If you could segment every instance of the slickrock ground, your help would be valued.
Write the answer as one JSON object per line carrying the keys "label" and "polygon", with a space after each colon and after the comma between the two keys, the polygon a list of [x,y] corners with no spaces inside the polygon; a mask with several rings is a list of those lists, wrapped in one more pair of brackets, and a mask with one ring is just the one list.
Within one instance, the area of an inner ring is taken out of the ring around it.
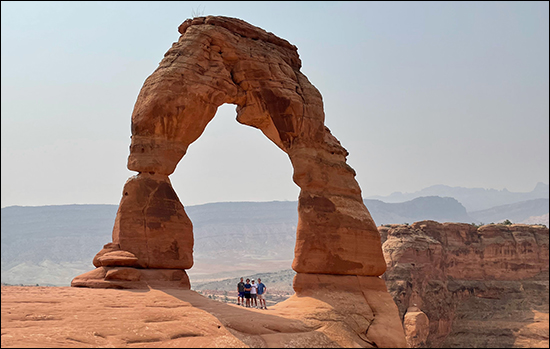
{"label": "slickrock ground", "polygon": [[407,225],[388,225],[379,228],[384,243],[383,248],[388,268],[383,277],[389,290],[399,309],[408,343],[412,347],[549,347],[549,278],[548,274],[549,258],[549,231],[547,227],[518,224],[510,225],[486,225],[481,227],[460,223],[439,223],[432,221],[422,221]]}
{"label": "slickrock ground", "polygon": [[[1,315],[2,329],[1,348],[16,347],[374,347],[357,335],[347,324],[350,320],[359,320],[339,312],[332,306],[341,301],[335,293],[324,294],[325,301],[305,296],[301,297],[293,296],[288,300],[266,310],[245,308],[210,300],[190,290],[172,289],[124,290],[63,287],[30,287],[2,286],[2,306]],[[353,308],[351,303],[346,308]]]}

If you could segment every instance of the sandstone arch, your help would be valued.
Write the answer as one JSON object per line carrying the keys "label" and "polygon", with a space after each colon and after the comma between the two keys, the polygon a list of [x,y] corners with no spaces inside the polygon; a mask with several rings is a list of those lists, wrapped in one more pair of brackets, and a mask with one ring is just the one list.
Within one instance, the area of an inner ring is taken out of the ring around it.
{"label": "sandstone arch", "polygon": [[406,343],[397,308],[380,276],[386,267],[382,252],[380,235],[363,201],[354,171],[346,162],[347,152],[325,126],[322,96],[300,71],[301,63],[295,46],[272,34],[238,19],[208,16],[186,20],[179,28],[180,38],[166,53],[158,68],[146,79],[137,99],[132,116],[132,136],[127,168],[139,172],[125,183],[113,230],[113,242],[107,244],[95,257],[93,263],[98,268],[73,279],[71,286],[107,288],[143,288],[152,287],[191,289],[185,270],[193,266],[193,237],[192,224],[171,185],[169,177],[191,143],[200,136],[220,105],[229,103],[237,105],[237,119],[240,123],[258,128],[289,156],[294,170],[293,180],[299,186],[297,239],[292,267],[297,272],[293,285],[297,294],[276,306],[279,316],[303,318],[329,338],[337,338],[348,346],[379,347],[405,347]]}
{"label": "sandstone arch", "polygon": [[233,18],[208,16],[187,20],[178,28],[181,36],[166,53],[158,68],[146,79],[137,99],[132,116],[132,136],[127,168],[139,172],[126,182],[113,230],[113,243],[107,244],[94,259],[94,265],[99,269],[74,279],[73,286],[106,287],[121,287],[120,282],[148,281],[146,274],[158,271],[152,278],[186,283],[185,269],[192,268],[193,235],[191,222],[170,183],[169,177],[191,143],[198,139],[220,105],[225,103],[236,104],[238,122],[260,129],[264,134],[289,156],[294,169],[293,180],[301,189],[298,208],[299,218],[293,268],[297,273],[316,274],[378,276],[384,273],[385,267],[379,235],[376,226],[363,202],[354,171],[346,162],[347,152],[324,124],[323,100],[320,93],[300,71],[301,63],[296,47],[285,40],[241,20]]}

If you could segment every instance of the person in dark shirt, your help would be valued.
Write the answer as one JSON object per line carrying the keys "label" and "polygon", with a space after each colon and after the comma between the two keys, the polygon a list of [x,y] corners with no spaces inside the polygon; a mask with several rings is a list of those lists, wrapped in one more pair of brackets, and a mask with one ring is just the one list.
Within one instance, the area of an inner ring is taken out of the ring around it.
{"label": "person in dark shirt", "polygon": [[246,279],[246,285],[245,283],[244,294],[246,303],[246,307],[250,307],[251,292],[250,294],[251,288],[250,279]]}
{"label": "person in dark shirt", "polygon": [[241,276],[240,281],[237,285],[238,293],[238,305],[244,306],[244,299],[245,285],[243,281],[243,279]]}

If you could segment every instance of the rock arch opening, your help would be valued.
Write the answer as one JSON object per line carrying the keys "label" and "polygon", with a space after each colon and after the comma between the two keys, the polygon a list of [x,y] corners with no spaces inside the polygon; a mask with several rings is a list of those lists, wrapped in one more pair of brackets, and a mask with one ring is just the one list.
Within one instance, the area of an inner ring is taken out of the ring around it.
{"label": "rock arch opening", "polygon": [[274,144],[266,138],[260,130],[240,124],[236,120],[235,105],[225,104],[218,108],[216,115],[207,126],[202,136],[189,147],[186,154],[179,163],[174,173],[170,176],[173,186],[185,208],[192,206],[215,202],[272,201],[295,201],[300,190],[292,180],[292,165],[287,155]]}
{"label": "rock arch opening", "polygon": [[237,123],[235,105],[225,104],[218,108],[215,116],[206,127],[204,133],[190,147],[171,176],[171,182],[193,224],[194,247],[193,252],[194,265],[187,273],[192,283],[200,281],[215,272],[231,277],[248,274],[252,270],[259,272],[271,272],[290,268],[294,253],[296,229],[298,219],[296,203],[299,189],[292,180],[292,167],[288,156],[256,129]]}
{"label": "rock arch opening", "polygon": [[287,41],[239,19],[209,16],[186,20],[179,28],[180,38],[166,53],[158,68],[145,81],[134,107],[131,126],[132,134],[128,168],[139,173],[126,181],[113,230],[113,242],[106,245],[94,258],[95,270],[75,278],[72,285],[90,287],[135,287],[158,282],[190,286],[185,271],[193,266],[193,226],[172,186],[169,178],[191,144],[199,138],[222,104],[235,104],[238,122],[258,129],[288,155],[293,168],[293,181],[299,186],[297,235],[292,267],[298,274],[380,276],[385,270],[379,232],[362,200],[360,187],[355,179],[355,172],[346,162],[347,152],[324,124],[323,100],[320,93],[300,71],[301,63],[296,47]]}

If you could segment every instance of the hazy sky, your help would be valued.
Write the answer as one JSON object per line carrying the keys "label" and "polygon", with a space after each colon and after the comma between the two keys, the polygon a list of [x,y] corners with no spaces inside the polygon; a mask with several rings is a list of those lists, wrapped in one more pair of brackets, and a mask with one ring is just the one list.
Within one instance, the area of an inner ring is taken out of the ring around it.
{"label": "hazy sky", "polygon": [[[323,95],[327,126],[349,152],[348,162],[355,170],[364,196],[387,195],[395,191],[413,192],[434,184],[529,191],[539,182],[549,183],[549,2],[150,2],[1,2],[1,206],[119,203],[124,183],[134,173],[126,168],[129,151],[131,114],[138,94],[146,78],[156,69],[164,54],[179,37],[178,25],[195,14],[237,17],[296,44],[303,63],[302,71]],[[234,105],[223,105],[203,135],[190,148],[170,179],[184,206],[219,201],[251,201],[296,200],[300,189],[292,182],[292,168],[288,157],[256,129],[237,123]]]}

